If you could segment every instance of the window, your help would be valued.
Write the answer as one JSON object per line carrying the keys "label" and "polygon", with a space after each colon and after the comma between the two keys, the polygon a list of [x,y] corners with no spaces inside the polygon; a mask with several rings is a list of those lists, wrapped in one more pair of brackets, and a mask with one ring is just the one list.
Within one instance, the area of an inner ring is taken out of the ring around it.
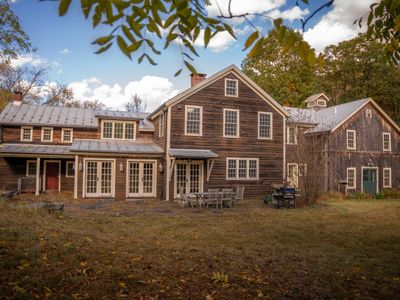
{"label": "window", "polygon": [[234,79],[230,79],[226,78],[225,81],[225,96],[234,97],[238,97],[238,80]]}
{"label": "window", "polygon": [[102,138],[105,139],[116,139],[135,140],[135,133],[136,123],[134,122],[112,121],[102,121]]}
{"label": "window", "polygon": [[356,189],[356,168],[347,168],[347,189]]}
{"label": "window", "polygon": [[74,177],[75,175],[74,162],[72,161],[67,161],[66,164],[66,176],[67,178]]}
{"label": "window", "polygon": [[287,144],[297,144],[297,127],[295,126],[288,126],[287,129]]}
{"label": "window", "polygon": [[223,110],[224,116],[223,124],[224,128],[223,136],[226,137],[235,138],[239,137],[239,110],[231,109],[225,109]]}
{"label": "window", "polygon": [[272,139],[272,113],[263,112],[259,112],[258,115],[258,138],[261,139]]}
{"label": "window", "polygon": [[190,135],[201,136],[202,134],[202,107],[198,106],[185,106],[185,135]]}
{"label": "window", "polygon": [[53,128],[47,128],[43,127],[42,130],[41,141],[44,142],[52,142],[53,138]]}
{"label": "window", "polygon": [[160,115],[159,124],[159,137],[163,137],[164,136],[165,120],[165,113],[161,113]]}
{"label": "window", "polygon": [[65,143],[71,143],[73,140],[73,129],[62,128],[62,142]]}
{"label": "window", "polygon": [[317,100],[317,104],[318,106],[322,106],[326,107],[326,101],[324,100]]}
{"label": "window", "polygon": [[258,180],[258,162],[259,162],[258,158],[227,158],[227,167],[226,176],[227,180]]}
{"label": "window", "polygon": [[297,163],[288,163],[287,166],[287,182],[290,186],[295,187],[299,186],[298,185],[298,182],[299,168]]}
{"label": "window", "polygon": [[23,126],[22,128],[21,126],[21,141],[32,141],[32,136],[33,128],[31,127],[27,127]]}
{"label": "window", "polygon": [[383,151],[391,151],[391,134],[389,133],[383,133]]}
{"label": "window", "polygon": [[372,110],[370,109],[366,109],[366,118],[371,119],[372,117]]}
{"label": "window", "polygon": [[35,177],[36,175],[36,163],[38,163],[34,160],[27,160],[26,165],[26,176],[29,177]]}
{"label": "window", "polygon": [[299,170],[299,176],[303,176],[307,175],[307,164],[299,164],[298,168]]}
{"label": "window", "polygon": [[390,188],[392,187],[391,168],[383,168],[383,188]]}
{"label": "window", "polygon": [[351,150],[355,150],[356,148],[356,131],[354,130],[348,130],[346,131],[347,137],[347,149]]}
{"label": "window", "polygon": [[307,108],[313,107],[317,104],[316,103],[315,101],[310,101],[311,102],[308,102],[307,106],[309,107]]}

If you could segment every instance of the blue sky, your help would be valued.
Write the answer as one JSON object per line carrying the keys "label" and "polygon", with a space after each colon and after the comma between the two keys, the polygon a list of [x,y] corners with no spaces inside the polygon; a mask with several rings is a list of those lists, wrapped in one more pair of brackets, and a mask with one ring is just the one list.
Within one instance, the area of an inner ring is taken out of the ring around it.
{"label": "blue sky", "polygon": [[[79,1],[75,0],[68,14],[62,18],[58,16],[58,3],[53,1],[23,0],[15,0],[11,7],[19,17],[22,25],[37,50],[36,54],[21,58],[16,64],[32,63],[39,66],[50,65],[49,80],[63,82],[73,88],[76,96],[81,99],[97,99],[114,108],[121,108],[124,101],[133,93],[137,93],[148,102],[149,111],[168,98],[189,87],[189,75],[186,71],[176,78],[172,75],[181,67],[182,61],[177,44],[157,58],[158,66],[152,66],[147,63],[139,65],[135,61],[130,61],[115,47],[100,55],[93,54],[96,48],[90,44],[94,39],[109,31],[104,28],[93,30],[90,21],[85,20],[79,8]],[[357,34],[358,28],[351,25],[353,20],[366,12],[371,0],[336,0],[335,6],[324,10],[313,19],[304,36],[318,51],[328,44],[352,37]],[[231,64],[240,65],[246,54],[242,51],[244,40],[251,31],[247,24],[236,22],[234,26],[239,38],[236,42],[225,36],[219,37],[209,49],[199,48],[200,57],[195,60],[194,64],[199,72],[206,73],[210,75]],[[299,28],[300,24],[295,18],[314,9],[325,1],[310,1],[310,5],[302,5],[300,9],[293,10],[293,0],[233,0],[233,7],[237,12],[248,11],[258,12],[268,10],[272,17],[280,16],[284,18],[285,22],[295,28]],[[262,27],[265,34],[271,26],[269,21],[261,21],[254,19],[255,24]],[[219,5],[223,7],[228,0],[218,0]],[[211,8],[209,14],[216,13]]]}

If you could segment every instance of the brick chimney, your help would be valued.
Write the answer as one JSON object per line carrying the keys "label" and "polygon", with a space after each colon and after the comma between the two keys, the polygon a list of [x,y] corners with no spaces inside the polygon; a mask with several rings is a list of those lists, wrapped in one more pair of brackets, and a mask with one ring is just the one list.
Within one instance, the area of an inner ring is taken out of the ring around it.
{"label": "brick chimney", "polygon": [[196,85],[206,79],[206,74],[199,73],[198,75],[193,74],[189,75],[191,76],[191,87],[195,86]]}
{"label": "brick chimney", "polygon": [[22,92],[20,91],[14,91],[13,104],[16,105],[21,105],[22,103]]}

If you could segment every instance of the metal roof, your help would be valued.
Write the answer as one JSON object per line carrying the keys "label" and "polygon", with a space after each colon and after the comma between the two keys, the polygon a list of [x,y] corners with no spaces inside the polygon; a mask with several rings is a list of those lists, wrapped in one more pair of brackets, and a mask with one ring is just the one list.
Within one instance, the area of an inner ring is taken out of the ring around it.
{"label": "metal roof", "polygon": [[169,149],[169,151],[168,151],[170,155],[176,158],[193,158],[191,159],[198,158],[214,158],[218,157],[218,155],[212,151],[207,149]]}
{"label": "metal roof", "polygon": [[0,124],[5,125],[9,125],[54,126],[67,127],[98,128],[99,124],[98,119],[102,118],[139,120],[139,130],[154,130],[154,126],[150,121],[146,120],[148,113],[134,113],[123,111],[102,110],[98,111],[84,108],[48,106],[41,106],[26,104],[14,105],[13,103],[9,103],[0,115]]}
{"label": "metal roof", "polygon": [[285,107],[285,109],[289,112],[289,116],[287,122],[289,123],[310,124],[318,124],[319,122],[316,115],[317,112],[313,109],[307,109],[291,107]]}
{"label": "metal roof", "polygon": [[70,149],[71,152],[84,152],[107,153],[114,153],[137,154],[160,154],[164,151],[156,144],[151,142],[137,142],[131,141],[109,140],[91,140],[75,139]]}
{"label": "metal roof", "polygon": [[5,154],[9,153],[16,154],[25,154],[46,155],[73,155],[69,151],[69,146],[44,145],[24,144],[0,144],[0,153]]}

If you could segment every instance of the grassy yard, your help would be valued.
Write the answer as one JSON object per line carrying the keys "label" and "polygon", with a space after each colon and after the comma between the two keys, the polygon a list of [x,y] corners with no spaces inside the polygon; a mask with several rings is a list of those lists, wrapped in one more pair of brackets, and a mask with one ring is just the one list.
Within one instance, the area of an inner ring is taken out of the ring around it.
{"label": "grassy yard", "polygon": [[159,208],[149,209],[139,204],[123,202],[110,207],[93,210],[83,210],[77,203],[68,205],[64,214],[49,214],[41,211],[15,208],[3,203],[0,207],[0,298],[82,298],[108,299],[121,297],[151,299],[235,299],[282,298],[397,298],[400,294],[400,200],[347,200],[343,201],[328,201],[326,205],[290,210],[277,210],[256,206],[223,210],[200,211],[193,209],[181,209],[171,204],[160,204]]}

